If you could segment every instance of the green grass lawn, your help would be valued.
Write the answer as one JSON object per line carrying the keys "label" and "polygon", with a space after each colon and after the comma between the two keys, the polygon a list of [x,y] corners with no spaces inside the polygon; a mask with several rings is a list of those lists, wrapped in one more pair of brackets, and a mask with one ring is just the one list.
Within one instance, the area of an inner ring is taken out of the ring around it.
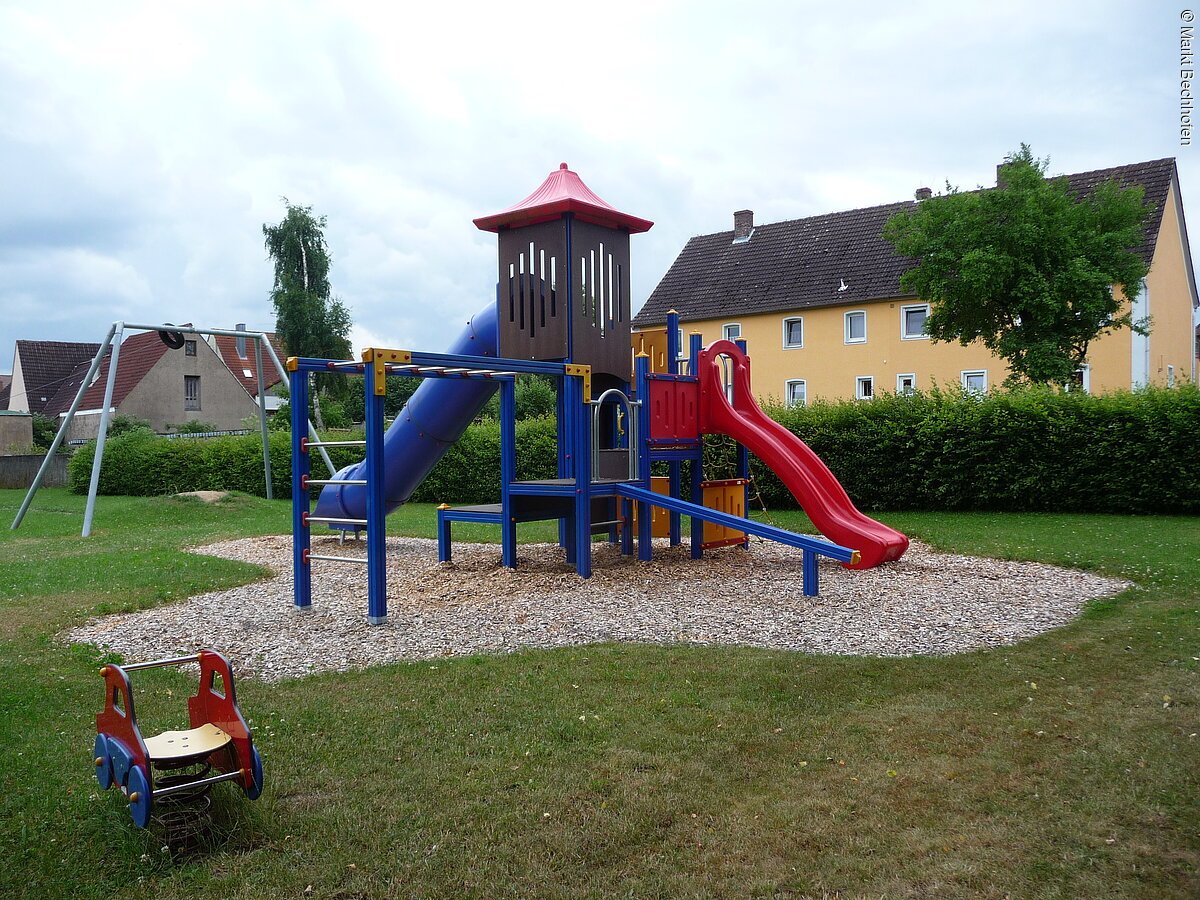
{"label": "green grass lawn", "polygon": [[[173,860],[152,833],[135,830],[115,792],[101,793],[92,776],[91,745],[102,692],[94,649],[60,645],[57,632],[96,613],[142,608],[263,577],[256,567],[183,552],[182,547],[229,537],[288,531],[289,504],[239,496],[214,506],[172,499],[100,498],[93,537],[79,538],[84,499],[56,490],[42,492],[19,532],[7,530],[22,493],[0,493],[0,897],[554,896],[1193,897],[1200,894],[1200,519],[1159,517],[898,513],[882,519],[943,549],[1067,564],[1132,578],[1139,587],[1093,606],[1076,623],[1015,647],[936,659],[824,657],[749,649],[613,645],[403,664],[269,685],[243,680],[237,689],[265,761],[268,788],[251,804],[224,785],[214,790],[216,835],[202,852]],[[190,682],[177,673],[155,672],[136,679],[140,718],[177,728]],[[416,505],[391,518],[392,533],[433,537],[434,510]],[[496,539],[496,529],[459,526],[455,539]],[[802,528],[802,515],[772,512],[776,524]],[[553,530],[530,526],[521,538],[549,540]]]}

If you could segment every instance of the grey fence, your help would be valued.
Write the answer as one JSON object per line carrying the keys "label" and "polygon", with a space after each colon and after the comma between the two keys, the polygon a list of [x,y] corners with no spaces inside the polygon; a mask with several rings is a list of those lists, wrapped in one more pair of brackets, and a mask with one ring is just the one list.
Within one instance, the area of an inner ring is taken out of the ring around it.
{"label": "grey fence", "polygon": [[[31,485],[45,457],[41,455],[21,454],[23,455],[0,455],[0,488],[8,488],[26,490]],[[52,461],[43,479],[42,486],[47,487],[64,486],[67,482],[67,455],[58,454]]]}

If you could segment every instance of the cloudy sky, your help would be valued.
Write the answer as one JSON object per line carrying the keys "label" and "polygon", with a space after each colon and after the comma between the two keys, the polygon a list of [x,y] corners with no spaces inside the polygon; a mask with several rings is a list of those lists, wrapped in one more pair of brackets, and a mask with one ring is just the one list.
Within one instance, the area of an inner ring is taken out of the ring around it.
{"label": "cloudy sky", "polygon": [[992,184],[995,164],[1025,141],[1060,174],[1175,155],[1186,206],[1200,228],[1200,170],[1195,149],[1179,143],[1179,49],[1181,6],[1158,2],[852,3],[763,2],[445,3],[0,2],[0,372],[10,371],[14,339],[98,340],[114,319],[271,327],[271,268],[262,245],[261,225],[283,217],[282,196],[327,216],[334,291],[353,312],[355,344],[441,350],[495,290],[495,237],[476,230],[470,220],[521,200],[564,160],[609,203],[657,224],[633,241],[634,306],[640,306],[689,236],[732,228],[732,210],[750,206],[766,222],[907,199],[917,186]]}

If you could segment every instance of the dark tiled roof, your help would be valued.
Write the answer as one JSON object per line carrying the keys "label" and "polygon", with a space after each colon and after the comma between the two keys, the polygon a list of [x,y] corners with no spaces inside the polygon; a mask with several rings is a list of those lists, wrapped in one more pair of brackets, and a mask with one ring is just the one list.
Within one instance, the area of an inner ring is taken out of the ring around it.
{"label": "dark tiled roof", "polygon": [[[637,328],[664,324],[668,310],[676,309],[686,321],[856,303],[879,299],[914,296],[900,288],[899,276],[916,261],[896,254],[892,245],[882,238],[882,226],[893,214],[915,207],[914,200],[757,226],[748,242],[733,244],[733,230],[691,238],[633,320]],[[1138,251],[1149,264],[1156,241],[1169,186],[1175,176],[1175,159],[1168,158],[1066,176],[1073,191],[1083,195],[1111,177],[1123,185],[1140,184],[1153,211],[1146,225],[1146,241]]]}
{"label": "dark tiled roof", "polygon": [[[117,408],[168,350],[156,332],[143,332],[125,339],[121,344],[111,405]],[[79,364],[72,372],[69,378],[63,380],[58,390],[47,405],[46,412],[50,415],[58,415],[67,411],[90,367],[90,359]],[[102,361],[95,378],[84,394],[79,409],[90,410],[101,408],[112,356],[111,349]]]}
{"label": "dark tiled roof", "polygon": [[7,410],[9,403],[12,375],[0,375],[0,410]]}
{"label": "dark tiled roof", "polygon": [[101,346],[97,343],[19,340],[15,342],[30,412],[44,412],[64,380],[69,378],[80,363],[89,363]]}
{"label": "dark tiled roof", "polygon": [[[237,379],[252,397],[257,397],[257,377],[255,367],[254,342],[248,339],[246,343],[246,358],[239,357],[237,353],[237,338],[220,335],[214,337],[219,356]],[[264,351],[263,356],[263,367],[264,383],[267,390],[282,380],[268,356]],[[273,348],[282,360],[286,360],[286,353],[281,340],[273,333],[265,333]],[[246,370],[251,374],[245,375]]]}

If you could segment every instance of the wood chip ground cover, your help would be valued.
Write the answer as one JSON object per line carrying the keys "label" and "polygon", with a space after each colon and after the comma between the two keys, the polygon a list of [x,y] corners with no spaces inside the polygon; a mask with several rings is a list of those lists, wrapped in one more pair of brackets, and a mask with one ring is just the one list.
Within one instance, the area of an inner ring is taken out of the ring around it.
{"label": "wood chip ground cover", "polygon": [[[291,538],[273,536],[229,541],[198,548],[196,552],[263,565],[277,574],[266,580],[225,591],[202,594],[170,606],[93,620],[64,634],[67,641],[93,643],[135,662],[211,646],[230,656],[240,676],[272,681],[326,671],[343,671],[391,662],[603,642],[728,644],[816,653],[891,656],[940,655],[1010,644],[1071,622],[1089,600],[1111,596],[1132,586],[1129,582],[1047,565],[939,553],[915,541],[903,559],[868,571],[849,571],[830,561],[820,562],[820,597],[803,596],[801,554],[780,545],[756,541],[748,550],[726,548],[692,561],[688,548],[656,544],[652,563],[623,557],[611,544],[595,546],[593,578],[580,580],[554,544],[521,545],[516,571],[501,567],[498,544],[455,544],[453,563],[437,563],[436,541],[413,538],[388,539],[388,620],[384,626],[368,625],[364,567],[326,562],[313,563],[313,612],[299,615],[292,609]],[[362,557],[366,544],[314,538],[313,552]]]}

